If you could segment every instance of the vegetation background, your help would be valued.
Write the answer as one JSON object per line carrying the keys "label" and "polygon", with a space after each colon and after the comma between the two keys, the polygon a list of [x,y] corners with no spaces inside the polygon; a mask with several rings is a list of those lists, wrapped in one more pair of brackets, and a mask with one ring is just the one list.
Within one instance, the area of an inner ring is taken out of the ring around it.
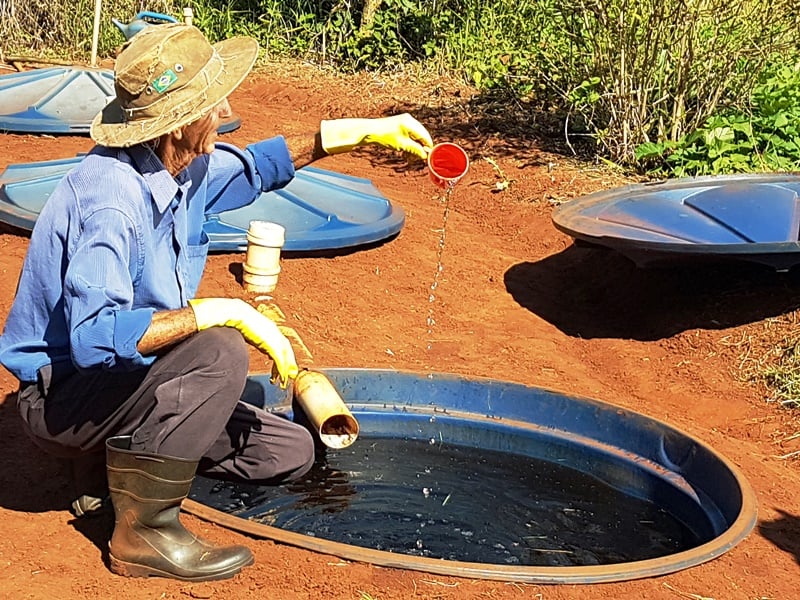
{"label": "vegetation background", "polygon": [[[470,82],[481,92],[555,116],[570,152],[599,157],[631,169],[658,175],[676,176],[756,171],[797,170],[800,166],[800,49],[796,41],[800,11],[792,0],[436,0],[123,0],[103,0],[101,22],[108,23],[112,17],[126,24],[143,10],[181,18],[183,6],[192,7],[196,25],[215,41],[238,33],[257,37],[267,58],[296,57],[343,71],[413,69],[448,73]],[[89,57],[95,0],[0,0],[0,34],[4,52],[49,55],[78,60]],[[98,46],[99,54],[109,56],[125,39],[116,28],[103,27]]]}
{"label": "vegetation background", "polygon": [[[107,24],[114,18],[127,24],[144,10],[180,19],[184,7],[192,7],[195,22],[213,41],[238,34],[251,35],[260,41],[264,59],[296,58],[345,73],[403,71],[417,77],[446,74],[469,84],[498,110],[512,106],[528,134],[558,137],[564,150],[583,159],[602,161],[631,173],[657,178],[744,172],[800,170],[800,47],[797,43],[800,9],[792,0],[422,0],[102,0],[101,23]],[[86,62],[91,52],[95,0],[0,0],[0,51],[4,60],[16,55]],[[778,401],[800,407],[800,334],[776,342],[774,359],[752,376],[767,380]],[[112,57],[126,39],[118,28],[103,26],[97,47],[100,56]]]}

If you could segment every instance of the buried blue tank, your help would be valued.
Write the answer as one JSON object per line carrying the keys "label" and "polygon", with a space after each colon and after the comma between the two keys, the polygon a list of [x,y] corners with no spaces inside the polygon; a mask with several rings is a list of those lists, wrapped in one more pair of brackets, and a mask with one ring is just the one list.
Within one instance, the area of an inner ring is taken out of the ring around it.
{"label": "buried blue tank", "polygon": [[[336,451],[301,483],[273,488],[216,482],[199,477],[186,510],[237,530],[353,560],[455,576],[528,582],[593,583],[655,576],[690,567],[715,558],[742,540],[756,523],[756,504],[752,490],[734,466],[707,446],[671,426],[605,403],[514,383],[452,375],[357,369],[323,369],[360,423],[360,437],[346,452]],[[297,418],[287,393],[270,384],[267,376],[251,375],[245,394],[246,401]],[[642,552],[626,546],[649,545],[661,524],[674,530]],[[442,548],[427,552],[429,542],[442,536],[443,521],[456,533],[445,533]],[[427,486],[426,470],[438,470],[440,489]],[[373,520],[382,538],[370,540],[368,528],[356,528]],[[440,463],[425,451],[427,445],[448,458]],[[302,523],[304,510],[318,515],[310,525]],[[608,519],[630,520],[624,530]],[[552,527],[570,521],[571,533]],[[345,523],[343,535],[334,532],[337,522]],[[602,537],[617,536],[617,548]],[[454,471],[442,485],[441,473]],[[497,560],[491,557],[491,548],[500,549]],[[507,526],[511,533],[492,531]],[[553,485],[551,490],[536,489],[542,485]],[[475,467],[488,461],[488,469]],[[481,506],[481,495],[490,499]]]}

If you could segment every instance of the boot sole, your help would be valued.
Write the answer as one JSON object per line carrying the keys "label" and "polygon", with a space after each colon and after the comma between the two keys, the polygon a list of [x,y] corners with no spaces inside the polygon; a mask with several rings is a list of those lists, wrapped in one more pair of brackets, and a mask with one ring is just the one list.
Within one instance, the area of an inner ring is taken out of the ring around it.
{"label": "boot sole", "polygon": [[150,566],[127,562],[117,559],[113,555],[109,555],[110,570],[114,573],[121,576],[137,578],[152,577],[158,577],[174,579],[191,582],[210,581],[230,578],[236,575],[244,568],[253,564],[255,559],[253,558],[244,563],[233,566],[223,571],[194,576],[186,575],[182,575],[161,570]]}

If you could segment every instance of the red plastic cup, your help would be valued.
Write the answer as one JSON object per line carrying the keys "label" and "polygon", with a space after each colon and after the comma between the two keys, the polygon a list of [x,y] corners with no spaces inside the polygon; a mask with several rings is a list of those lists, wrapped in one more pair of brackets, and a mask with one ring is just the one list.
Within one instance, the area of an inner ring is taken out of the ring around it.
{"label": "red plastic cup", "polygon": [[469,168],[469,159],[465,151],[459,145],[452,143],[441,143],[434,146],[430,152],[428,158],[429,175],[432,181],[438,186],[444,188],[453,187],[467,172]]}

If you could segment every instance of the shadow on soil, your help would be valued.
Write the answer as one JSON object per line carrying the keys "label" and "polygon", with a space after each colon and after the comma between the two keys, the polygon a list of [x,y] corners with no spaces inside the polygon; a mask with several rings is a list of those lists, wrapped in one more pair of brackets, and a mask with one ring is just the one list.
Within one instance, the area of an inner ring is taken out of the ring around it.
{"label": "shadow on soil", "polygon": [[[66,463],[45,453],[34,444],[24,432],[16,407],[16,392],[6,396],[0,405],[0,453],[3,457],[0,467],[0,480],[5,482],[0,488],[0,506],[9,510],[27,513],[37,513],[69,510],[71,490]],[[105,557],[113,525],[113,513],[109,510],[96,517],[69,520],[70,525],[95,544]]]}
{"label": "shadow on soil", "polygon": [[[452,97],[449,102],[437,103],[433,106],[414,105],[401,103],[386,111],[386,115],[407,111],[425,124],[435,141],[455,140],[472,154],[490,147],[495,157],[513,157],[526,166],[541,163],[541,151],[576,157],[591,157],[597,148],[588,136],[572,136],[569,144],[563,135],[564,115],[558,115],[540,103],[524,101],[507,91],[498,89],[485,91],[466,97],[459,95]],[[434,89],[431,96],[437,96]]]}
{"label": "shadow on soil", "polygon": [[26,512],[42,512],[68,509],[69,484],[66,467],[59,459],[50,456],[33,444],[22,428],[22,422],[16,408],[16,392],[6,396],[0,406],[0,448],[3,458],[0,468],[0,478],[5,482],[0,488],[0,506],[10,510]]}
{"label": "shadow on soil", "polygon": [[585,338],[618,338],[648,341],[662,339],[687,330],[698,328],[716,330],[754,322],[788,313],[800,307],[800,273],[777,273],[773,270],[745,263],[680,266],[646,269],[639,268],[623,256],[610,250],[572,245],[562,252],[539,261],[516,264],[505,272],[506,289],[519,304],[552,324],[569,336]]}
{"label": "shadow on soil", "polygon": [[772,521],[763,521],[759,524],[758,529],[760,533],[777,547],[782,550],[793,555],[796,561],[800,565],[800,517],[778,510],[782,516]]}
{"label": "shadow on soil", "polygon": [[[388,107],[383,114],[387,116],[408,112],[425,125],[435,142],[454,141],[464,148],[474,161],[479,154],[496,158],[514,158],[519,168],[547,165],[551,160],[548,154],[558,155],[566,158],[591,160],[596,150],[593,140],[586,135],[572,136],[568,144],[563,134],[564,118],[538,104],[524,101],[503,90],[492,90],[467,97],[457,95],[442,103],[434,101],[432,106],[401,102]],[[373,152],[357,148],[354,152],[368,152],[372,166],[391,169],[399,173],[419,171],[425,169],[425,163],[412,157],[389,152]],[[449,97],[446,91],[431,90],[432,98]]]}

